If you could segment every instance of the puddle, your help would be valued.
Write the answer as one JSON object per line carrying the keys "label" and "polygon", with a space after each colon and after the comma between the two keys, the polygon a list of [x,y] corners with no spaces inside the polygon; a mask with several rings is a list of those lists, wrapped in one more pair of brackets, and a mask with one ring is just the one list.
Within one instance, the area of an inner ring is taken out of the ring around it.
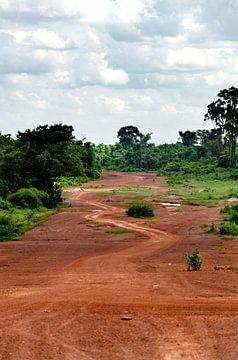
{"label": "puddle", "polygon": [[160,205],[165,206],[177,207],[181,207],[181,204],[177,203],[159,203]]}

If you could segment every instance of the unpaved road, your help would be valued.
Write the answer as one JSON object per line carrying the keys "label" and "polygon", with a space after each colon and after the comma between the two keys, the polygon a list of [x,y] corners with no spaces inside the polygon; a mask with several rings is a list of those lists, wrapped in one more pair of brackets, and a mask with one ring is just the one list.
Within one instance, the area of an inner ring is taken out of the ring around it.
{"label": "unpaved road", "polygon": [[[73,206],[52,217],[43,225],[27,233],[20,242],[0,244],[0,359],[29,360],[48,360],[131,359],[135,360],[180,359],[217,359],[238,360],[238,272],[212,270],[215,265],[238,264],[238,240],[224,242],[212,235],[204,233],[201,224],[219,221],[219,210],[185,205],[180,208],[161,207],[157,200],[159,193],[164,201],[171,201],[162,180],[152,175],[135,174],[105,173],[104,180],[89,185],[100,186],[93,189],[87,185],[82,193],[78,188],[65,191],[66,198]],[[150,221],[130,219],[125,216],[124,204],[131,200],[125,196],[103,196],[100,192],[126,185],[141,185],[156,191],[155,199],[144,199],[153,202],[157,217]],[[184,254],[199,245],[204,258],[204,266],[200,272],[185,272]],[[127,233],[116,234],[110,233],[113,228],[128,229]]]}

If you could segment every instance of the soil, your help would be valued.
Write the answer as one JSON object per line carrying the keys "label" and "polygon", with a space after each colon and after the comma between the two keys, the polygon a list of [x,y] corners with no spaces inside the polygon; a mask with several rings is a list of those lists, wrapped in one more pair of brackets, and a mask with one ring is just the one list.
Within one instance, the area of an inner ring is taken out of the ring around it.
{"label": "soil", "polygon": [[[219,208],[209,208],[182,204],[182,207],[161,206],[160,202],[178,203],[180,199],[170,196],[163,179],[151,174],[137,174],[103,173],[103,180],[83,185],[83,191],[79,188],[65,189],[65,198],[72,206],[51,217],[47,222],[24,235],[20,242],[0,243],[0,359],[29,360],[65,360],[118,359],[138,360],[211,359],[238,360],[238,272],[229,270],[214,270],[214,266],[238,265],[238,239],[227,241],[204,231],[201,225],[220,222]],[[107,192],[112,188],[139,185],[155,191],[154,197],[143,199],[154,206],[156,217],[152,220],[128,218],[125,214],[125,208],[130,200],[130,192],[117,195]],[[187,272],[183,255],[199,246],[204,262],[201,270]],[[125,229],[120,233],[115,233],[114,229]]]}

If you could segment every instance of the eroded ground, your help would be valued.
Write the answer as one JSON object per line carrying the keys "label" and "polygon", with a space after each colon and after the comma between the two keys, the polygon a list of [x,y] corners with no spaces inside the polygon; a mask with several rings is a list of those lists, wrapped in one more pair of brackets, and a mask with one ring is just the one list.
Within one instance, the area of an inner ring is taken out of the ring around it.
{"label": "eroded ground", "polygon": [[[160,202],[177,202],[181,201],[170,196],[163,180],[152,175],[135,174],[105,173],[103,180],[85,185],[83,192],[76,188],[66,189],[65,198],[72,206],[51,217],[45,224],[27,233],[20,242],[0,243],[0,359],[28,360],[43,360],[136,359],[172,359],[238,359],[238,273],[234,271],[214,270],[214,265],[238,265],[238,240],[223,241],[218,237],[205,233],[200,225],[219,222],[219,209],[185,205],[161,207]],[[125,208],[128,203],[141,199],[154,205],[156,218],[152,220],[136,220],[125,216]],[[183,255],[196,247],[200,249],[205,262],[200,272],[187,272]],[[142,187],[136,196],[130,189],[138,184]]]}

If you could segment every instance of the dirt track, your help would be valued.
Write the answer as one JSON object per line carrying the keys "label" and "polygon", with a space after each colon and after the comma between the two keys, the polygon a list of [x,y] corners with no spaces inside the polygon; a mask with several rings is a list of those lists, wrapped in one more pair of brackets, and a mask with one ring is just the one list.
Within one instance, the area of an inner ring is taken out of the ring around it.
{"label": "dirt track", "polygon": [[[20,242],[0,244],[0,330],[0,359],[28,360],[79,360],[102,359],[108,360],[131,359],[136,360],[149,359],[219,359],[232,360],[238,359],[238,273],[230,271],[213,271],[214,265],[238,265],[238,240],[226,242],[202,231],[201,224],[219,221],[218,210],[184,205],[180,209],[161,207],[153,198],[157,219],[148,221],[127,218],[124,214],[124,203],[128,201],[127,197],[103,196],[98,193],[110,188],[137,184],[155,189],[167,201],[171,200],[166,193],[162,180],[152,175],[115,174],[104,174],[105,179],[89,185],[102,186],[96,189],[85,186],[83,192],[73,188],[65,192],[66,199],[74,205],[52,217],[43,225],[27,233]],[[200,272],[185,272],[184,254],[195,247],[199,245],[204,259],[204,266]],[[113,227],[128,229],[129,233],[113,234],[109,232]],[[123,316],[132,320],[122,320]]]}

